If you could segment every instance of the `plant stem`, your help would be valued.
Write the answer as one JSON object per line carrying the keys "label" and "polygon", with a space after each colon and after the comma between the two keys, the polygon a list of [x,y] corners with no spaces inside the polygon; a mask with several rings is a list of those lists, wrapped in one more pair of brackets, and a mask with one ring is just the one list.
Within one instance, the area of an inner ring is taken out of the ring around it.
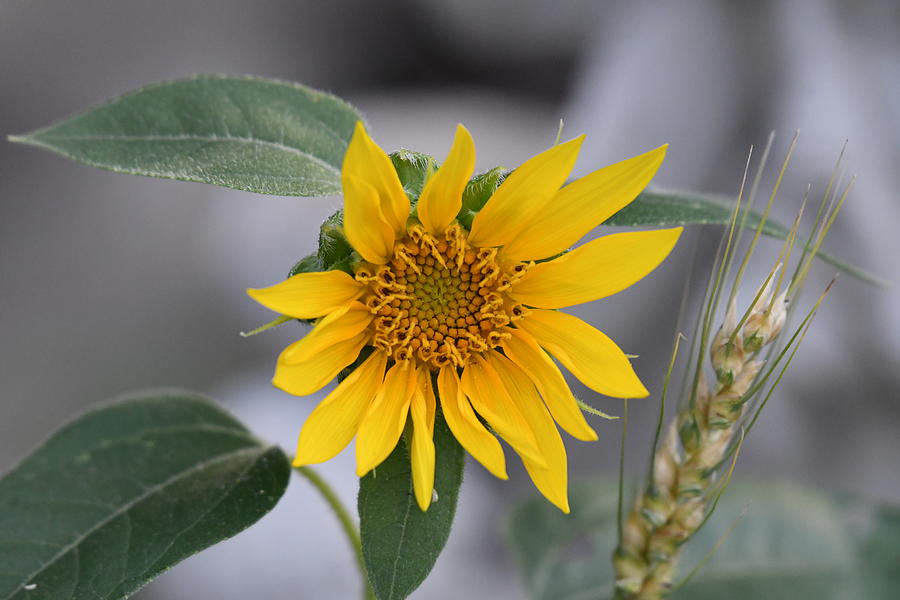
{"label": "plant stem", "polygon": [[364,560],[362,552],[360,534],[358,528],[347,509],[341,502],[334,491],[322,477],[311,468],[307,466],[295,467],[295,470],[312,484],[325,500],[337,518],[354,552],[360,573],[362,577],[364,586],[364,599],[369,600],[375,600],[374,592],[367,578]]}

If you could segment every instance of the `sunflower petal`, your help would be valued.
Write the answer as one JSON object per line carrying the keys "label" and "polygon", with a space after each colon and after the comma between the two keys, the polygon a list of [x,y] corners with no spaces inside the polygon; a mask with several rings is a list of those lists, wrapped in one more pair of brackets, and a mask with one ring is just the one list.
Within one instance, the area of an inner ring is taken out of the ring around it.
{"label": "sunflower petal", "polygon": [[491,351],[488,360],[495,369],[507,390],[516,398],[516,402],[534,434],[541,452],[546,461],[546,465],[537,464],[527,456],[522,456],[523,463],[536,486],[543,495],[566,514],[570,513],[567,495],[567,459],[564,445],[551,416],[538,394],[537,390],[523,370],[507,358],[495,351]]}
{"label": "sunflower petal", "polygon": [[679,238],[683,227],[668,229],[616,233],[593,240],[556,259],[534,265],[515,283],[510,293],[518,301],[533,307],[551,309],[564,307],[600,299],[617,293],[637,282],[648,274],[666,258]]}
{"label": "sunflower petal", "polygon": [[411,399],[410,410],[413,426],[412,441],[410,451],[413,485],[417,503],[422,511],[426,511],[431,503],[434,484],[435,464],[435,447],[433,439],[435,414],[436,406],[430,374],[426,369],[418,372],[417,378],[418,382]]}
{"label": "sunflower petal", "polygon": [[600,169],[571,183],[559,190],[552,200],[552,210],[541,213],[539,217],[532,220],[503,250],[503,255],[511,260],[521,261],[541,259],[559,254],[573,245],[588,232],[630,203],[642,191],[655,175],[665,156],[667,144],[648,152]]}
{"label": "sunflower petal", "polygon": [[425,399],[425,405],[427,409],[426,416],[429,427],[430,434],[433,438],[434,428],[434,422],[437,409],[437,401],[431,379],[431,374],[428,369],[424,368],[419,371],[420,383],[423,390]]}
{"label": "sunflower petal", "polygon": [[576,317],[561,312],[533,309],[517,325],[535,338],[540,345],[547,350],[588,387],[607,396],[626,398],[639,398],[649,396],[648,392],[635,373],[627,357],[609,337]]}
{"label": "sunflower petal", "polygon": [[269,287],[256,289],[247,289],[247,293],[252,299],[273,311],[292,317],[302,319],[318,318],[333,311],[358,297],[364,291],[364,286],[344,271],[333,271],[304,273],[295,275],[280,283]]}
{"label": "sunflower petal", "polygon": [[501,479],[508,479],[503,450],[497,439],[481,423],[461,389],[455,366],[445,366],[439,372],[437,382],[443,414],[452,433],[462,446],[491,473]]}
{"label": "sunflower petal", "polygon": [[546,462],[535,439],[534,434],[519,408],[493,367],[482,358],[477,358],[475,362],[470,362],[464,369],[461,380],[462,391],[467,396],[476,412],[486,419],[489,425],[522,456],[527,456],[536,463],[546,466]]}
{"label": "sunflower petal", "polygon": [[453,144],[446,159],[439,169],[427,182],[418,201],[418,216],[426,230],[435,235],[441,234],[453,220],[461,208],[461,199],[463,191],[474,170],[475,156],[475,147],[471,136],[467,129],[460,124],[457,128]]}
{"label": "sunflower petal", "polygon": [[343,450],[356,434],[360,422],[383,381],[387,358],[386,353],[375,351],[356,369],[341,382],[313,411],[304,423],[299,437],[296,457],[292,465],[299,466],[327,461]]}
{"label": "sunflower petal", "polygon": [[511,242],[519,232],[544,209],[565,181],[573,167],[584,136],[580,136],[565,143],[557,145],[530,159],[513,171],[494,193],[474,219],[468,240],[473,246],[486,247],[501,246]]}
{"label": "sunflower petal", "polygon": [[539,391],[551,414],[564,430],[577,439],[585,441],[594,441],[598,439],[597,435],[587,422],[561,372],[552,360],[529,334],[522,330],[509,328],[510,337],[501,342],[504,353],[525,373],[529,376]]}
{"label": "sunflower petal", "polygon": [[304,340],[296,342],[284,350],[278,360],[273,381],[273,385],[293,395],[302,396],[316,392],[337,376],[340,371],[354,361],[370,336],[366,331],[357,335],[329,346],[324,350],[303,361],[298,362],[284,358],[293,354]]}
{"label": "sunflower petal", "polygon": [[387,371],[383,384],[377,393],[358,429],[356,445],[357,473],[360,478],[385,460],[396,446],[406,423],[411,397],[417,385],[417,371],[408,360],[397,363]]}
{"label": "sunflower petal", "polygon": [[410,209],[410,204],[394,167],[389,157],[368,135],[362,122],[358,120],[345,156],[342,169],[342,176],[345,195],[347,194],[347,179],[355,178],[367,184],[374,189],[381,210],[385,220],[397,236],[402,235],[405,231]]}
{"label": "sunflower petal", "polygon": [[391,255],[395,239],[395,232],[388,223],[382,211],[375,189],[365,181],[352,176],[345,176],[343,185],[344,193],[344,231],[347,239],[356,251],[366,260],[375,264],[386,264]]}
{"label": "sunflower petal", "polygon": [[334,344],[358,335],[366,329],[373,319],[371,311],[364,305],[359,302],[353,301],[336,310],[319,321],[313,329],[303,338],[290,346],[282,354],[281,359],[288,363],[296,363],[305,362]]}

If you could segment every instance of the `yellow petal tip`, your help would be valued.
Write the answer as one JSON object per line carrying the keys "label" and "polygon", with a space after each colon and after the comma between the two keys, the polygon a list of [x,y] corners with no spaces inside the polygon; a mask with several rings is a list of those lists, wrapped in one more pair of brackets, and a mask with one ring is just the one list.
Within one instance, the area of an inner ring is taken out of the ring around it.
{"label": "yellow petal tip", "polygon": [[249,297],[258,303],[265,305],[262,301],[262,297],[264,296],[265,288],[247,288],[246,293]]}
{"label": "yellow petal tip", "polygon": [[562,513],[566,514],[570,514],[570,506],[569,506],[567,494],[560,498],[555,498],[545,495],[545,498],[558,508]]}
{"label": "yellow petal tip", "polygon": [[581,441],[590,442],[598,441],[599,439],[598,435],[594,430],[589,428],[585,432],[578,432],[581,434],[577,436],[573,436]]}
{"label": "yellow petal tip", "polygon": [[634,373],[634,380],[627,385],[624,385],[619,394],[613,397],[632,399],[638,399],[648,397],[650,393],[639,378]]}
{"label": "yellow petal tip", "polygon": [[670,144],[667,142],[634,158],[635,159],[642,157],[649,158],[654,165],[654,173],[660,167],[666,156]]}
{"label": "yellow petal tip", "polygon": [[558,145],[561,146],[573,146],[576,153],[579,151],[581,146],[586,138],[586,134],[582,134]]}

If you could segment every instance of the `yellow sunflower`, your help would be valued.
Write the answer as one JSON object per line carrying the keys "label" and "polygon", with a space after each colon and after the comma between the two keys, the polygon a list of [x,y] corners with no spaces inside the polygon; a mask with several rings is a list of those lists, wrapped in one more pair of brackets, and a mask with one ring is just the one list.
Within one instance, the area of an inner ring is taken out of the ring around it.
{"label": "yellow sunflower", "polygon": [[578,318],[555,310],[612,295],[640,280],[664,260],[677,241],[682,228],[611,234],[564,252],[589,231],[633,200],[651,179],[664,159],[665,146],[604,168],[562,187],[574,164],[584,136],[554,146],[517,167],[496,190],[466,230],[457,220],[463,191],[473,172],[476,151],[470,133],[460,124],[445,162],[426,182],[414,211],[389,157],[370,138],[358,122],[342,166],[345,236],[360,257],[351,274],[338,270],[298,274],[272,287],[247,290],[254,300],[284,316],[319,320],[307,335],[281,352],[272,383],[290,394],[309,395],[324,387],[370,346],[373,352],[314,409],[300,432],[295,466],[330,460],[356,438],[357,473],[361,477],[380,464],[396,446],[409,418],[412,422],[410,452],[414,491],[422,511],[431,503],[435,468],[434,423],[438,402],[449,429],[465,449],[489,471],[504,480],[507,476],[504,452],[496,436],[506,441],[522,460],[537,488],[560,509],[568,513],[566,452],[556,424],[578,440],[596,440],[552,355],[589,388],[611,397],[635,398],[649,395],[626,356],[610,338]]}

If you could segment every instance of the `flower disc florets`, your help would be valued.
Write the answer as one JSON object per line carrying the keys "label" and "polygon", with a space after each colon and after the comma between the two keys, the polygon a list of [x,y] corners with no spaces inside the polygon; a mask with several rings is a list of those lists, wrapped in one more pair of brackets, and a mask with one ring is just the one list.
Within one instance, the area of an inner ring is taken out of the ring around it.
{"label": "flower disc florets", "polygon": [[498,263],[496,248],[477,248],[468,244],[464,230],[455,224],[436,237],[417,225],[410,226],[406,237],[396,243],[391,261],[387,265],[377,266],[365,262],[356,269],[356,280],[370,285],[362,300],[374,314],[372,345],[384,351],[395,361],[415,359],[422,364],[435,369],[451,364],[461,367],[467,364],[471,356],[497,347],[509,334],[500,329],[524,314],[524,308],[511,302],[505,293],[527,267],[517,263],[507,270]]}

